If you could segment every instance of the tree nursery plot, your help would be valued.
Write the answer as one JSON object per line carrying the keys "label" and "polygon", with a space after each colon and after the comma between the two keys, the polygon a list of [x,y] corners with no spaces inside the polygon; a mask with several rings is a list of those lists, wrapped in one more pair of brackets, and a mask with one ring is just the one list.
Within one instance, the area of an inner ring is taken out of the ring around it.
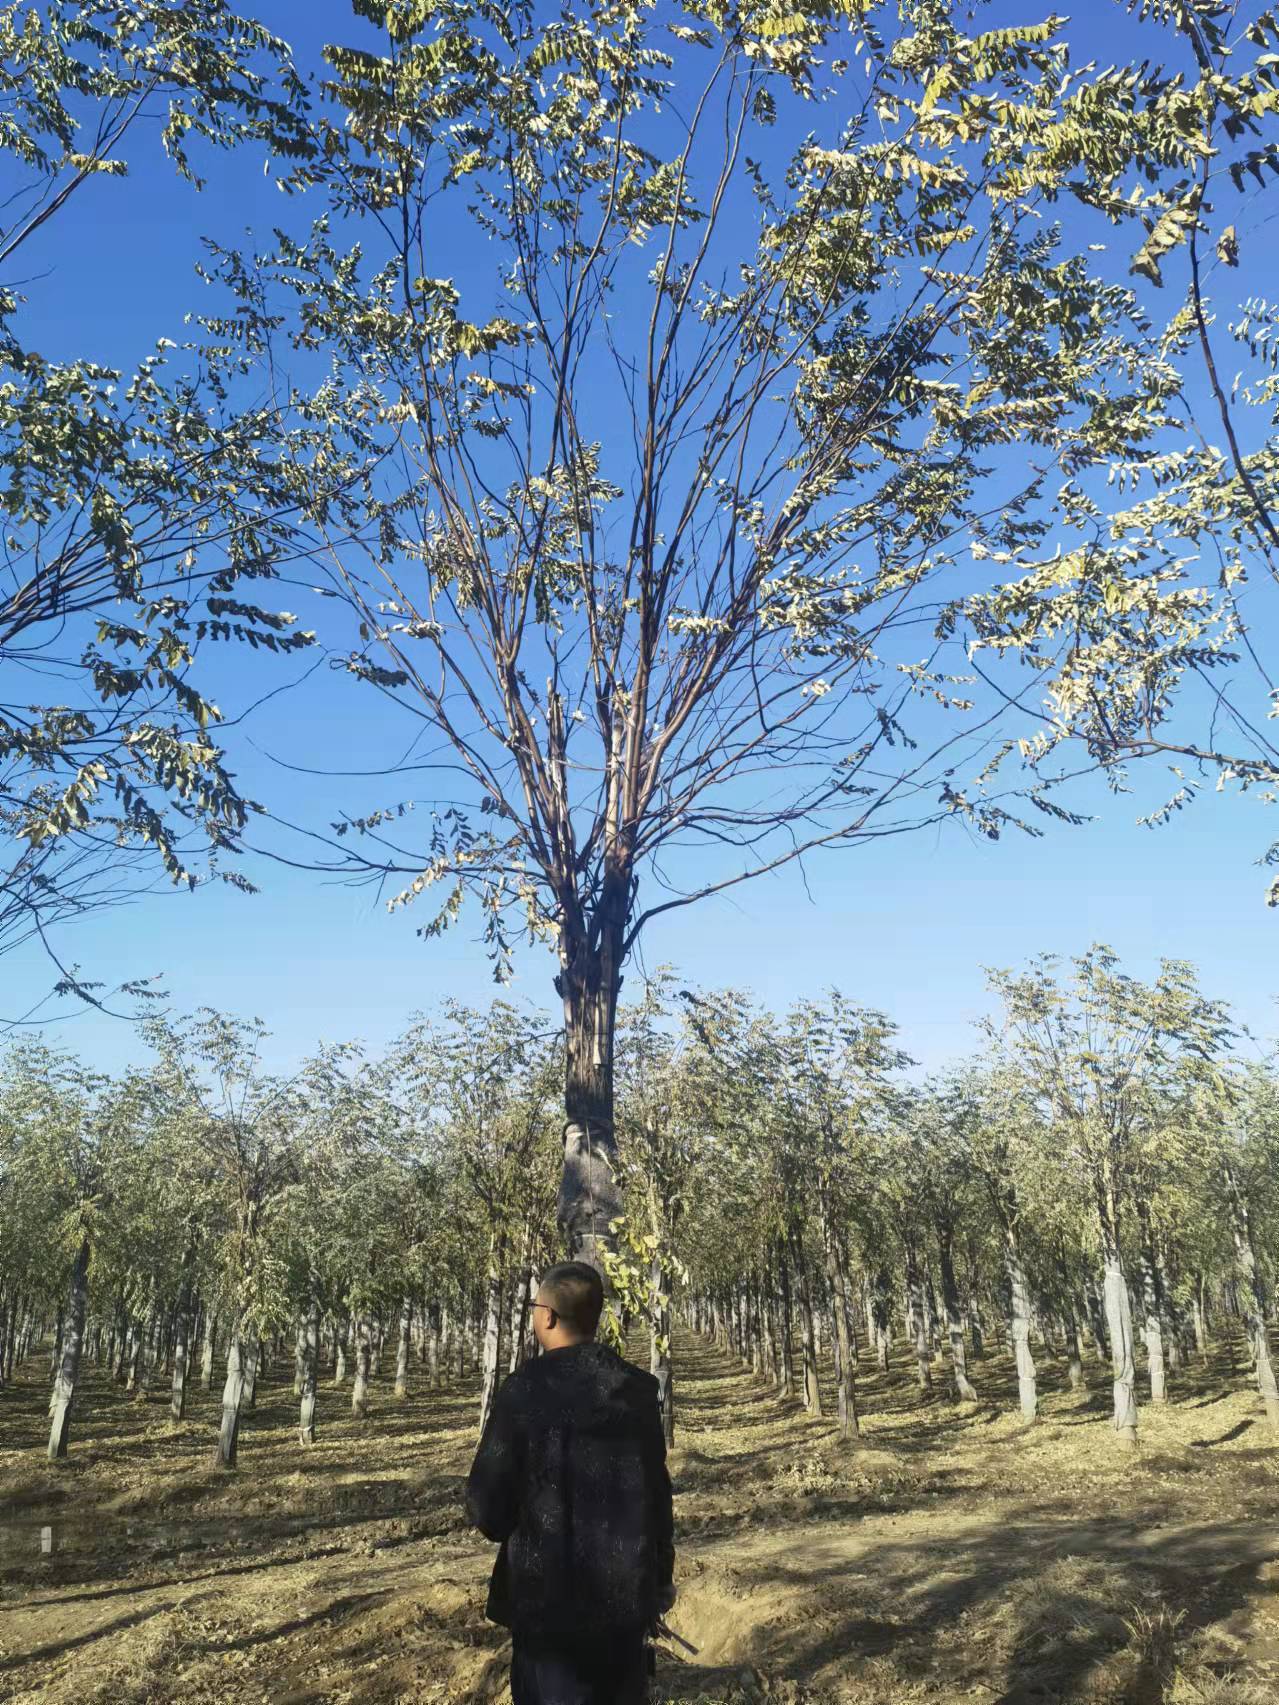
{"label": "tree nursery plot", "polygon": [[[617,1167],[625,1208],[612,1222],[605,1335],[649,1363],[675,1465],[680,1646],[664,1652],[661,1684],[671,1698],[987,1699],[1249,1704],[1278,1686],[1279,1450],[1272,1336],[1279,1140],[1274,1061],[1240,1054],[1229,1008],[1201,993],[1192,967],[1171,960],[1146,984],[1097,946],[1072,961],[990,974],[1005,1011],[976,1058],[921,1081],[885,1015],[832,994],[776,1015],[741,992],[684,989],[662,973],[619,1016]],[[554,1196],[563,1136],[552,1106],[566,1044],[554,1025],[499,1001],[484,1013],[449,1003],[378,1054],[327,1046],[284,1081],[259,1068],[262,1029],[212,1013],[151,1023],[152,1064],[108,1081],[41,1043],[19,1042],[0,1061],[0,1489],[6,1577],[0,1677],[17,1699],[483,1699],[503,1686],[503,1636],[482,1617],[488,1548],[465,1523],[461,1482],[503,1376],[532,1355],[529,1301],[561,1246]]]}
{"label": "tree nursery plot", "polygon": [[[963,902],[882,862],[903,836],[1039,842],[1155,777],[1142,827],[1165,827],[1206,792],[1279,798],[1274,588],[1279,582],[1279,306],[1268,297],[1279,152],[1279,12],[1213,0],[1142,0],[1041,17],[947,0],[375,0],[276,7],[298,41],[215,0],[37,0],[0,9],[0,952],[40,947],[57,983],[14,993],[0,1023],[0,1697],[20,1701],[494,1701],[504,1696],[506,1639],[482,1614],[490,1549],[465,1523],[461,1487],[472,1453],[554,1309],[537,1286],[564,1256],[591,1263],[605,1291],[604,1338],[648,1364],[658,1399],[635,1407],[666,1534],[657,1417],[675,1470],[679,1600],[657,1663],[660,1700],[1259,1705],[1279,1698],[1279,1057],[1180,956],[1175,931],[1209,905],[1212,861],[1159,910],[1141,977],[1084,935],[1046,880],[1030,923],[1063,951],[984,971],[992,1008],[969,1054],[926,1074],[909,1055],[911,1013],[881,1012],[860,924],[887,901],[930,918]],[[284,1066],[248,1003],[262,990],[339,1037],[366,1030],[381,948],[343,961],[318,915],[293,928],[347,979],[322,1025],[296,966],[229,941],[214,966],[177,930],[160,956],[194,980],[171,994],[115,912],[157,884],[299,896],[316,875],[372,891],[427,942],[479,916],[466,966],[506,982],[526,951],[542,954],[554,1015],[505,997],[481,1008],[445,968],[361,1041],[300,1042]],[[687,974],[653,963],[662,930],[819,857],[847,872],[842,934],[757,998],[691,929]],[[58,997],[128,1033],[103,1071],[53,1042]],[[170,197],[208,186],[195,296],[172,299],[161,262],[189,236]],[[233,1012],[198,1006],[234,969]]]}
{"label": "tree nursery plot", "polygon": [[[673,1701],[1049,1702],[1265,1705],[1279,1688],[1279,1472],[1258,1399],[1239,1381],[1246,1348],[1237,1331],[1216,1336],[1208,1357],[1182,1370],[1139,1455],[1118,1451],[1109,1423],[1108,1371],[1088,1356],[1085,1387],[1072,1389],[1065,1355],[1046,1360],[1041,1418],[1027,1425],[1016,1410],[1016,1364],[1003,1352],[976,1365],[977,1402],[960,1406],[917,1392],[913,1351],[896,1345],[887,1370],[864,1369],[861,1442],[851,1450],[831,1418],[812,1418],[710,1337],[683,1330],[675,1341],[683,1394],[679,1442],[672,1456],[679,1541],[678,1601],[669,1621],[699,1652],[662,1648],[656,1699]],[[137,1402],[102,1375],[91,1380],[80,1422],[86,1444],[70,1467],[36,1466],[46,1423],[47,1357],[26,1362],[1,1396],[0,1697],[24,1705],[77,1701],[480,1701],[506,1696],[504,1635],[481,1614],[491,1549],[464,1525],[459,1493],[473,1444],[478,1378],[449,1379],[396,1402],[391,1377],[374,1379],[368,1420],[351,1419],[348,1393],[322,1386],[317,1445],[299,1450],[286,1360],[261,1379],[234,1479],[208,1465],[220,1417],[216,1400],[199,1392],[177,1427],[158,1393]]]}

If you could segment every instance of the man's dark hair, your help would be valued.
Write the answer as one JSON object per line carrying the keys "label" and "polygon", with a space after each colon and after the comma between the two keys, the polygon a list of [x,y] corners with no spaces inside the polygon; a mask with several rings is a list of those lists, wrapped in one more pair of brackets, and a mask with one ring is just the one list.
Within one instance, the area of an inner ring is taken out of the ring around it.
{"label": "man's dark hair", "polygon": [[555,1312],[568,1327],[587,1338],[595,1334],[603,1307],[603,1286],[599,1273],[588,1264],[576,1260],[552,1265],[543,1276],[540,1288]]}

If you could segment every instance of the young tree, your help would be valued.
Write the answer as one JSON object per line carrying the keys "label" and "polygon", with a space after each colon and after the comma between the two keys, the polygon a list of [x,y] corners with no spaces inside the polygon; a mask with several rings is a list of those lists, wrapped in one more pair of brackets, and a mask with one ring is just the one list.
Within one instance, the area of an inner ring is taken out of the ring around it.
{"label": "young tree", "polygon": [[1137,1200],[1139,1172],[1163,1130],[1165,1106],[1179,1084],[1188,1086],[1200,1064],[1214,1060],[1232,1034],[1224,1007],[1199,993],[1192,966],[1164,960],[1156,982],[1148,986],[1120,971],[1115,954],[1101,945],[1074,959],[1070,983],[1061,985],[1052,959],[1040,958],[1024,973],[991,972],[991,981],[1005,1003],[1007,1031],[1016,1041],[1020,1066],[1046,1114],[1059,1126],[1065,1153],[1082,1171],[1092,1197],[1103,1267],[1104,1295],[1114,1374],[1114,1426],[1124,1444],[1137,1445],[1137,1422],[1131,1296],[1124,1258],[1121,1221]]}
{"label": "young tree", "polygon": [[664,1432],[669,1449],[675,1437],[675,1374],[672,1343],[675,1284],[687,1271],[679,1254],[690,1196],[707,1161],[707,1139],[718,1082],[717,1064],[705,1046],[705,1031],[690,1016],[699,999],[685,991],[679,1008],[673,972],[663,966],[646,982],[641,1000],[619,1010],[618,1160],[625,1205],[618,1254],[606,1263],[617,1303],[648,1316],[651,1372],[657,1381]]}
{"label": "young tree", "polygon": [[867,1193],[868,1135],[898,1098],[890,1092],[890,1076],[911,1062],[895,1045],[896,1027],[882,1012],[858,1007],[834,990],[823,1003],[801,1002],[789,1012],[781,1039],[782,1070],[775,1088],[787,1126],[782,1139],[809,1172],[808,1200],[815,1211],[824,1263],[835,1359],[837,1410],[840,1432],[847,1437],[859,1433],[854,1373],[847,1259],[849,1233],[858,1196]]}
{"label": "young tree", "polygon": [[1252,1064],[1236,1071],[1203,1097],[1203,1116],[1196,1126],[1196,1136],[1207,1144],[1208,1188],[1222,1206],[1233,1249],[1234,1263],[1259,1394],[1270,1426],[1279,1431],[1279,1392],[1267,1325],[1270,1310],[1258,1254],[1257,1225],[1268,1211],[1273,1214],[1279,1195],[1279,1094],[1271,1061],[1270,1070]]}
{"label": "young tree", "polygon": [[487,1425],[499,1387],[501,1334],[513,1276],[524,1273],[524,1254],[539,1207],[549,1207],[544,1188],[548,1155],[548,1114],[562,1062],[542,1016],[497,1000],[485,1013],[448,1001],[439,1026],[414,1028],[400,1047],[416,1096],[425,1100],[444,1129],[456,1165],[461,1196],[468,1200],[479,1247],[485,1251],[483,1330],[479,1424],[481,1433]]}
{"label": "young tree", "polygon": [[62,1332],[54,1355],[55,1381],[50,1403],[49,1461],[58,1461],[67,1455],[73,1404],[80,1370],[92,1260],[104,1190],[103,1120],[100,1116],[104,1085],[67,1056],[32,1040],[12,1050],[5,1059],[0,1084],[0,1128],[4,1133],[4,1160],[0,1168],[5,1230],[4,1251],[0,1261],[0,1285],[11,1296],[20,1286],[34,1302],[58,1293]]}
{"label": "young tree", "polygon": [[205,1009],[181,1025],[154,1019],[146,1032],[157,1054],[155,1081],[167,1118],[181,1124],[208,1166],[223,1205],[222,1236],[217,1253],[220,1287],[229,1304],[227,1370],[215,1464],[228,1469],[236,1466],[240,1423],[246,1399],[252,1401],[264,1334],[286,1321],[290,1311],[284,1284],[285,1267],[276,1250],[290,1188],[300,1173],[295,1139],[302,1120],[295,1080],[279,1080],[262,1071],[259,1054],[267,1033],[259,1021],[242,1021]]}

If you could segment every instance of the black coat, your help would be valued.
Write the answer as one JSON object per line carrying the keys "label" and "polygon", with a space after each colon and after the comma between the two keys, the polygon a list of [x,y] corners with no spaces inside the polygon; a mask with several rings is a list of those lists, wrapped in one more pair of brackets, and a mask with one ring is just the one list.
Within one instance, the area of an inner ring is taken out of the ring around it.
{"label": "black coat", "polygon": [[502,1542],[489,1591],[488,1616],[494,1621],[528,1633],[571,1634],[648,1626],[659,1613],[673,1570],[672,1500],[655,1380],[601,1345],[584,1343],[545,1353],[503,1383],[468,1479],[466,1498],[469,1516],[488,1538]]}

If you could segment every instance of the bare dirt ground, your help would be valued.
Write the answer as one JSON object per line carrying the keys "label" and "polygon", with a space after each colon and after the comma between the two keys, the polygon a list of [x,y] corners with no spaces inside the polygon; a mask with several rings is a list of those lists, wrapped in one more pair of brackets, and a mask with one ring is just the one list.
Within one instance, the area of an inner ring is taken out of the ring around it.
{"label": "bare dirt ground", "polygon": [[[1060,1366],[1043,1367],[1044,1417],[1028,1429],[1012,1411],[1014,1388],[1002,1359],[976,1363],[979,1405],[921,1400],[906,1369],[861,1375],[865,1437],[853,1448],[696,1339],[677,1345],[680,1442],[674,1456],[680,1600],[670,1621],[700,1652],[659,1658],[658,1700],[806,1705],[1274,1705],[1279,1699],[1279,1451],[1233,1353],[1177,1376],[1167,1408],[1144,1411],[1141,1453],[1123,1456],[1108,1425],[1105,1369],[1089,1366],[1090,1392],[1066,1392]],[[308,1452],[297,1446],[291,1384],[268,1380],[243,1431],[240,1470],[229,1476],[209,1467],[216,1397],[195,1392],[188,1421],[172,1427],[160,1394],[141,1404],[92,1375],[77,1414],[68,1464],[43,1464],[47,1361],[32,1362],[0,1397],[0,1698],[22,1705],[308,1702],[502,1702],[509,1647],[482,1615],[491,1548],[464,1526],[459,1495],[474,1442],[475,1395],[468,1382],[396,1403],[382,1384],[369,1422],[349,1419],[349,1390],[323,1392],[320,1442]]]}

